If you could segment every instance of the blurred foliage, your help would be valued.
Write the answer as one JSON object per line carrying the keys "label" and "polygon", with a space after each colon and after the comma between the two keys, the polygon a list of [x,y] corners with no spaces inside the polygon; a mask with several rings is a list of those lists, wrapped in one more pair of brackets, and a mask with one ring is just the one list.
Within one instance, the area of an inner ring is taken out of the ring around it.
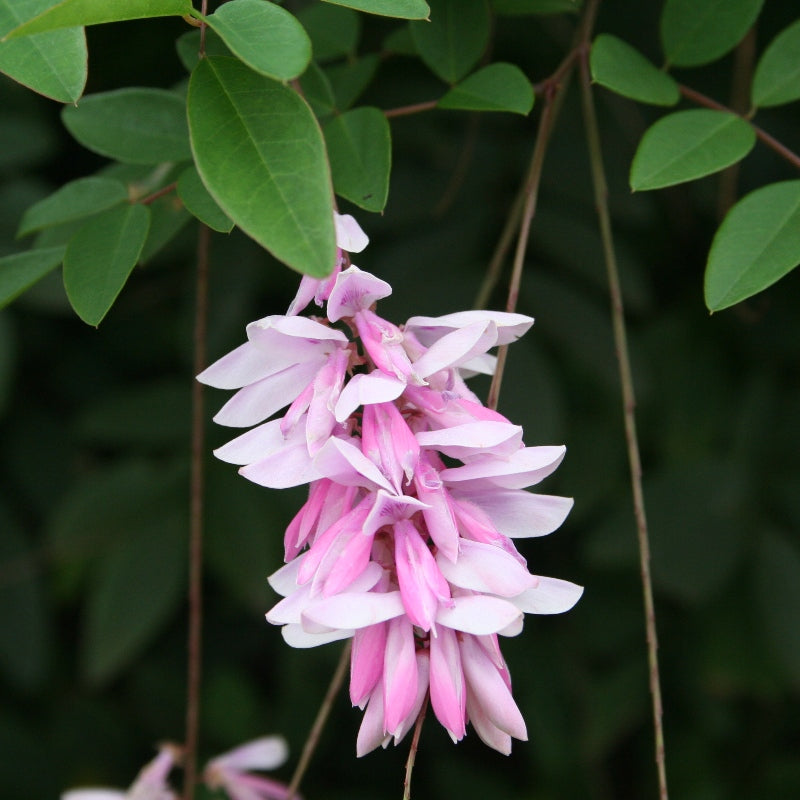
{"label": "blurred foliage", "polygon": [[[182,738],[185,658],[185,570],[195,229],[181,208],[151,206],[162,240],[133,275],[98,331],[74,318],[57,273],[50,274],[0,315],[0,795],[18,800],[41,800],[77,784],[127,785],[159,740]],[[751,300],[709,317],[701,299],[705,259],[727,190],[719,176],[653,193],[630,195],[626,179],[637,142],[661,113],[597,88],[597,97],[634,363],[660,638],[668,768],[674,797],[705,800],[800,796],[800,532],[798,272]],[[525,427],[527,444],[567,443],[567,459],[542,490],[575,496],[575,511],[555,536],[522,544],[532,570],[585,584],[583,601],[565,618],[528,618],[524,633],[504,646],[531,740],[505,759],[470,736],[456,747],[432,720],[425,726],[414,779],[414,797],[500,797],[516,800],[638,798],[655,796],[645,643],[635,535],[608,304],[577,93],[571,87],[547,159],[518,310],[537,318],[533,331],[511,349],[499,410]],[[393,171],[384,216],[355,212],[372,242],[357,262],[394,285],[380,312],[398,323],[413,314],[440,314],[470,307],[530,156],[537,118],[437,110],[391,121]],[[276,493],[249,484],[209,454],[227,435],[209,422],[224,393],[208,392],[205,618],[202,755],[211,755],[262,733],[282,732],[297,757],[339,655],[335,644],[316,651],[292,651],[262,617],[274,598],[264,578],[281,563],[283,530],[302,500],[302,491]],[[442,82],[408,54],[425,41],[399,21],[363,16],[334,35],[321,6],[303,16],[326,71],[303,76],[342,111],[364,90],[361,102],[384,109],[440,97]],[[14,237],[25,210],[63,184],[105,168],[108,162],[80,148],[62,126],[57,105],[0,76],[0,256],[19,250]],[[246,321],[286,309],[297,279],[240,232],[212,237],[209,359],[241,342]],[[90,28],[89,93],[138,86],[168,89],[187,78],[173,42],[187,27],[177,18]],[[352,763],[360,714],[341,696],[304,785],[304,797],[357,800],[399,796],[406,745]],[[492,59],[513,62],[534,82],[552,73],[572,38],[575,16],[497,16]],[[657,61],[659,5],[606,1],[595,28],[631,42]],[[788,173],[774,152],[757,146],[739,170],[737,196]],[[736,54],[692,72],[693,86],[727,102]],[[794,20],[794,2],[767,2],[754,35],[760,51]],[[762,113],[761,124],[796,150],[800,116],[796,105]],[[103,174],[124,181],[147,180],[149,168],[117,167]],[[51,229],[39,247],[62,245],[72,230]],[[568,1],[528,4],[570,10]],[[493,308],[505,305],[502,284],[492,299]],[[494,2],[519,14],[526,3]]]}

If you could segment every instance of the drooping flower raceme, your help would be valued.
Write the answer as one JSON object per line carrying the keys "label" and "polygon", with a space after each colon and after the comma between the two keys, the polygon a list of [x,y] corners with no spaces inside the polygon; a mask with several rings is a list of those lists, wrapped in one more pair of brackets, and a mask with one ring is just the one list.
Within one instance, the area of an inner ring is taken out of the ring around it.
{"label": "drooping flower raceme", "polygon": [[[433,712],[455,742],[464,737],[469,722],[483,741],[500,752],[510,753],[512,738],[526,740],[526,726],[513,699],[509,674],[497,637],[519,634],[524,613],[554,614],[575,605],[583,590],[570,582],[531,574],[512,540],[548,534],[560,526],[573,504],[570,499],[526,492],[556,469],[566,452],[563,446],[525,447],[522,429],[482,404],[464,382],[471,375],[494,371],[493,347],[513,342],[527,331],[534,320],[521,314],[475,311],[411,319],[399,327],[377,315],[375,304],[392,292],[389,284],[347,263],[343,250],[365,247],[366,239],[352,218],[336,217],[340,251],[334,278],[317,282],[305,277],[287,315],[267,317],[247,326],[248,341],[197,376],[208,385],[238,390],[214,419],[224,425],[252,428],[215,451],[219,458],[239,466],[242,475],[262,486],[277,488],[309,484],[308,499],[284,532],[285,565],[270,577],[271,586],[284,598],[266,614],[292,646],[301,648],[352,637],[350,696],[365,711],[357,743],[358,755],[404,737],[429,695]],[[324,320],[297,316],[312,299],[327,304]]]}

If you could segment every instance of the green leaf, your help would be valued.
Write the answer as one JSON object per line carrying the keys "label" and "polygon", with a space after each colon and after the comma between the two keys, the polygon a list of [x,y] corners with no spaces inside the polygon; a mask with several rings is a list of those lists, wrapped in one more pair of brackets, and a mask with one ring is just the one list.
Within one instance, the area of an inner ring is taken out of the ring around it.
{"label": "green leaf", "polygon": [[800,99],[800,21],[799,19],[776,36],[766,49],[759,60],[754,74],[751,93],[753,107],[773,106],[791,102]]}
{"label": "green leaf", "polygon": [[0,258],[0,308],[8,304],[60,264],[64,256],[65,248],[61,246],[33,250]]}
{"label": "green leaf", "polygon": [[406,19],[427,19],[430,13],[429,5],[423,0],[323,0],[329,3],[350,8],[377,15]]}
{"label": "green leaf", "polygon": [[318,62],[355,54],[361,30],[361,16],[351,9],[327,4],[311,4],[298,13],[298,18],[311,39],[314,59]]}
{"label": "green leaf", "polygon": [[150,213],[150,222],[147,237],[139,257],[139,262],[143,264],[148,262],[176,237],[185,225],[192,219],[192,215],[187,211],[176,193],[170,193],[151,202],[147,207]]}
{"label": "green leaf", "polygon": [[641,102],[667,106],[676,104],[680,98],[680,92],[677,84],[672,77],[658,69],[635,48],[614,36],[602,33],[595,40],[591,48],[590,67],[593,81],[621,95]]}
{"label": "green leaf", "polygon": [[[176,41],[176,50],[183,65],[190,74],[200,60],[199,51],[201,35],[199,29],[193,29],[181,35]],[[231,52],[218,35],[212,29],[206,29],[205,36],[205,56],[232,56]]]}
{"label": "green leaf", "polygon": [[349,108],[363,92],[372,80],[381,61],[377,54],[370,54],[361,58],[338,65],[328,67],[325,72],[333,92],[338,110],[343,111]]}
{"label": "green leaf", "polygon": [[542,15],[560,13],[577,13],[583,5],[583,0],[491,0],[495,13],[502,15],[515,16],[524,15]]}
{"label": "green leaf", "polygon": [[527,115],[533,107],[534,99],[533,87],[519,68],[513,65],[501,62],[489,65],[475,72],[449,91],[437,104],[440,108],[482,111],[504,111]]}
{"label": "green leaf", "polygon": [[[88,682],[95,685],[105,683],[130,664],[153,639],[180,605],[185,571],[185,534],[182,514],[174,512],[149,519],[139,530],[112,544],[96,566],[93,584],[90,589],[83,624],[83,636],[80,653],[83,673]],[[107,534],[113,538],[115,532],[112,528]]]}
{"label": "green leaf", "polygon": [[710,311],[716,311],[729,307],[761,291],[774,283],[800,263],[800,179],[772,184],[758,189],[745,196],[729,211],[714,237],[708,259],[705,277],[705,302]]}
{"label": "green leaf", "polygon": [[795,681],[800,681],[800,639],[797,635],[797,621],[800,616],[800,554],[796,546],[786,538],[773,534],[767,534],[761,543],[756,569],[756,588],[761,627],[771,650],[778,657]]}
{"label": "green leaf", "polygon": [[[76,29],[52,32],[21,40],[0,43],[0,71],[22,84],[37,92],[60,102],[75,102],[81,96],[86,82],[88,57],[84,30]],[[13,28],[48,7],[50,0],[0,0],[0,37],[4,36]]]}
{"label": "green leaf", "polygon": [[313,60],[299,80],[303,96],[317,117],[321,118],[332,115],[336,108],[336,102],[330,82],[326,74]]}
{"label": "green leaf", "polygon": [[171,16],[184,16],[190,14],[192,10],[191,0],[129,0],[110,2],[106,0],[62,0],[11,31],[5,38],[9,39],[58,29],[145,18]]}
{"label": "green leaf", "polygon": [[455,83],[468,74],[478,61],[488,44],[490,20],[489,10],[486,0],[432,0],[430,22],[411,23],[411,32],[416,47],[423,61],[437,75],[448,83]]}
{"label": "green leaf", "polygon": [[330,160],[331,170],[336,193],[364,209],[377,212],[383,210],[387,201],[391,163],[391,139],[388,121],[379,109],[368,107],[361,107],[336,117],[324,126],[324,133]]}
{"label": "green leaf", "polygon": [[206,189],[195,167],[191,166],[182,173],[178,181],[177,190],[179,196],[188,210],[198,219],[209,227],[219,232],[229,233],[235,225],[222,210]]}
{"label": "green leaf", "polygon": [[121,182],[111,179],[99,177],[88,177],[75,180],[66,184],[49,196],[27,209],[20,224],[18,236],[23,236],[35,231],[85,217],[113,207],[128,200],[127,190]]}
{"label": "green leaf", "polygon": [[206,187],[225,213],[245,232],[294,270],[319,277],[329,274],[335,261],[335,243],[331,184],[322,134],[310,108],[296,93],[282,84],[255,73],[233,58],[208,57],[200,62],[192,75],[188,96],[188,111],[192,145],[196,165]]}
{"label": "green leaf", "polygon": [[148,233],[150,218],[149,210],[143,205],[129,205],[107,211],[90,221],[73,236],[68,245],[64,259],[63,280],[68,297],[73,308],[80,318],[88,324],[97,326],[104,317],[117,297],[138,260]]}
{"label": "green leaf", "polygon": [[176,94],[162,89],[128,88],[86,96],[77,107],[67,106],[62,110],[62,121],[73,136],[87,148],[102,155],[127,163],[142,164],[154,164],[162,162],[187,160],[191,158],[184,100]]}
{"label": "green leaf", "polygon": [[311,42],[303,27],[294,15],[274,3],[261,0],[230,0],[204,19],[238,58],[254,70],[266,76],[285,81],[296,77],[303,73],[311,58]]}
{"label": "green leaf", "polygon": [[663,10],[660,27],[662,43],[668,62],[673,65],[686,67],[702,65],[718,59],[738,44],[755,22],[764,0],[667,0]]}
{"label": "green leaf", "polygon": [[745,157],[755,144],[755,134],[751,126],[733,113],[702,109],[676,112],[662,118],[646,131],[635,153],[631,168],[630,185],[634,191],[660,188],[703,177],[733,164]]}

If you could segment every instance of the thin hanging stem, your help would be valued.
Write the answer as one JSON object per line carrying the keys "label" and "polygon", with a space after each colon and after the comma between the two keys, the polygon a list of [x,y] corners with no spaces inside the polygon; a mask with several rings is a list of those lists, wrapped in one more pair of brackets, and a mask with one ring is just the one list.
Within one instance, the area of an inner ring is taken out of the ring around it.
{"label": "thin hanging stem", "polygon": [[[199,56],[201,59],[205,57],[206,33],[207,26],[204,20],[200,25],[200,33]],[[201,13],[204,18],[207,14],[207,10],[208,0],[202,0],[201,5]]]}
{"label": "thin hanging stem", "polygon": [[427,712],[429,697],[427,694],[423,705],[417,718],[405,770],[404,787],[403,800],[410,800],[411,794],[411,780],[423,724]]}
{"label": "thin hanging stem", "polygon": [[614,340],[622,391],[624,422],[640,557],[640,566],[644,604],[649,670],[649,682],[652,701],[655,741],[655,759],[657,767],[660,800],[668,800],[662,715],[663,711],[659,673],[657,633],[650,567],[650,547],[641,477],[642,472],[635,417],[635,396],[626,333],[622,295],[613,242],[607,196],[607,188],[595,108],[592,94],[588,60],[584,57],[581,61],[581,85],[584,117],[596,205],[609,286]]}
{"label": "thin hanging stem", "polygon": [[317,746],[322,732],[332,709],[336,697],[343,683],[348,667],[352,643],[348,641],[343,650],[330,684],[318,712],[303,748],[299,761],[288,787],[286,796],[288,800],[292,800],[295,796]]}
{"label": "thin hanging stem", "polygon": [[[201,671],[202,627],[202,559],[205,431],[203,384],[195,380],[192,384],[191,478],[190,487],[189,589],[188,594],[189,611],[186,723],[184,776],[184,800],[192,800],[196,783]],[[199,224],[195,294],[194,348],[193,371],[196,376],[206,366],[206,345],[208,297],[208,272],[210,233],[208,226]]]}
{"label": "thin hanging stem", "polygon": [[384,117],[389,118],[412,115],[436,108],[439,100],[430,100],[391,109],[383,110]]}

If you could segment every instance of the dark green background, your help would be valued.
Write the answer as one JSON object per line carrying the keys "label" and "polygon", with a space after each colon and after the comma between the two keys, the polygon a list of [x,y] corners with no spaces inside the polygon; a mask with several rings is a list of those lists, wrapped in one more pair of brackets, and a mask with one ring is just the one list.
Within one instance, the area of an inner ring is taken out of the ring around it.
{"label": "dark green background", "polygon": [[[41,800],[74,785],[127,785],[159,740],[183,737],[186,618],[185,576],[195,225],[189,219],[178,237],[133,276],[99,330],[83,325],[70,310],[55,274],[0,315],[0,794],[18,800]],[[596,91],[634,365],[659,627],[668,769],[673,797],[691,800],[800,797],[800,635],[800,383],[797,273],[741,306],[709,317],[701,296],[705,257],[718,219],[719,177],[664,191],[632,195],[626,185],[629,162],[644,128],[662,112]],[[472,733],[456,747],[432,718],[425,725],[414,780],[415,798],[643,798],[656,796],[641,591],[608,302],[576,86],[572,86],[548,154],[518,310],[537,318],[531,333],[512,348],[499,409],[526,430],[526,444],[567,444],[567,458],[541,491],[575,496],[575,510],[555,535],[519,545],[532,571],[573,580],[587,587],[578,607],[566,616],[528,619],[523,634],[503,646],[531,739],[507,758],[487,750]],[[398,323],[413,314],[440,314],[470,307],[530,156],[539,108],[529,117],[433,112],[392,121],[394,168],[385,216],[355,212],[372,243],[355,261],[395,286],[379,312]],[[336,644],[315,651],[292,651],[262,617],[275,598],[263,579],[281,564],[283,530],[303,499],[303,491],[277,493],[250,485],[209,453],[230,436],[209,421],[227,394],[209,390],[204,669],[201,743],[203,758],[263,733],[285,734],[296,759],[339,654]],[[93,172],[105,163],[69,140],[55,106],[0,77],[0,255],[20,249],[13,237],[23,209],[66,181]],[[215,359],[242,341],[247,321],[287,309],[297,278],[238,233],[212,236],[209,358]],[[170,86],[185,77],[173,40],[187,29],[181,21],[161,20],[90,29],[90,93],[129,85]],[[303,789],[306,798],[399,798],[407,744],[355,761],[355,737],[361,714],[341,696]],[[517,63],[535,83],[547,76],[567,50],[575,19],[557,17],[497,19],[492,58]],[[418,61],[398,55],[385,60],[362,102],[387,108],[439,97],[444,87]],[[658,4],[604,2],[596,30],[622,36],[658,62]],[[796,175],[760,144],[742,165],[738,192]],[[726,103],[730,92],[733,55],[706,68],[678,71],[677,78]],[[757,121],[795,150],[800,146],[797,104],[760,114]],[[769,0],[755,33],[759,51],[797,14],[794,2]],[[359,52],[375,52],[397,22],[366,17]],[[505,277],[491,304],[504,306]],[[117,632],[97,641],[95,630]]]}

